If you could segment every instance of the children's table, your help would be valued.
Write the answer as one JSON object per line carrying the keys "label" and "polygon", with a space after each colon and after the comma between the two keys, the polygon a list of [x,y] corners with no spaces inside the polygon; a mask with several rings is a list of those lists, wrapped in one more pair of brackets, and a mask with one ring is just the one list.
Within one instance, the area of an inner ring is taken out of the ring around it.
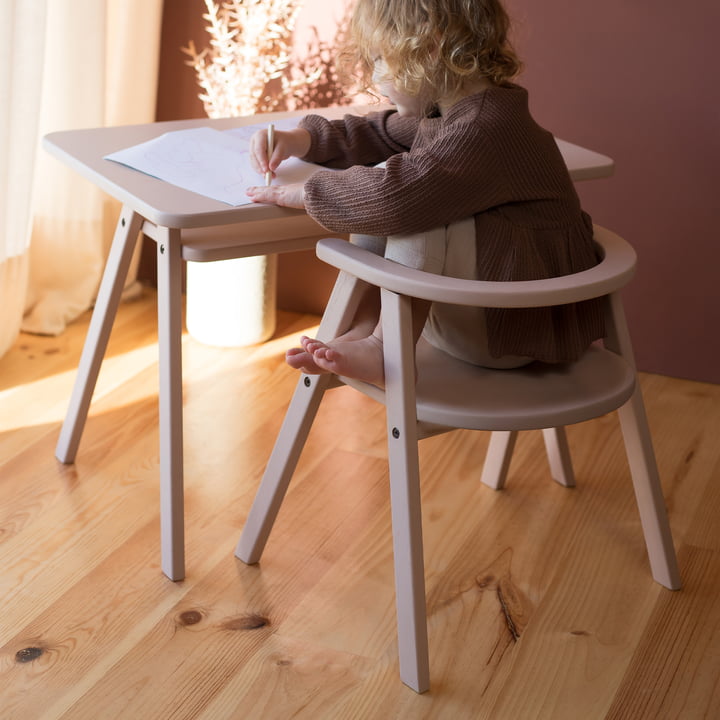
{"label": "children's table", "polygon": [[[177,187],[104,158],[108,154],[152,139],[166,132],[204,126],[223,130],[250,124],[275,122],[301,113],[277,113],[237,118],[191,120],[55,132],[44,137],[44,147],[55,157],[122,203],[122,207],[83,349],[69,407],[62,426],[55,455],[63,463],[74,462],[134,249],[141,233],[157,242],[157,263],[161,533],[162,570],[171,580],[181,580],[185,574],[184,545],[182,376],[182,262],[189,261],[204,262],[312,249],[318,239],[332,235],[303,211],[257,204],[234,207]],[[574,181],[608,177],[614,172],[611,158],[560,140],[556,140]],[[312,110],[329,118],[338,118],[347,112],[362,113],[378,108],[365,106]]]}

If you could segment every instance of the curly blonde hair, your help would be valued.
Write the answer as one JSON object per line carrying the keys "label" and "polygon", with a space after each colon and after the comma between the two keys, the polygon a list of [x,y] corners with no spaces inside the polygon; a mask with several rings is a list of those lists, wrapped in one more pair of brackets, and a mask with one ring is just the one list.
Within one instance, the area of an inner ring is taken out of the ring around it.
{"label": "curly blonde hair", "polygon": [[510,20],[499,0],[356,0],[350,27],[350,38],[340,55],[344,66],[355,70],[364,89],[371,88],[373,68],[378,57],[382,57],[396,85],[412,96],[429,93],[435,101],[458,92],[466,82],[486,78],[499,85],[508,83],[520,72],[521,64],[508,39]]}

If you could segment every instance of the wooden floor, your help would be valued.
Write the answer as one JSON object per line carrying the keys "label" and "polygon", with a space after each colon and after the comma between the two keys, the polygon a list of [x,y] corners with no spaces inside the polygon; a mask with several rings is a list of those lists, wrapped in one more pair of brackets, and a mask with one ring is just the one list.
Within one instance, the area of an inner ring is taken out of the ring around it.
{"label": "wooden floor", "polygon": [[497,493],[478,483],[488,435],[459,431],[421,444],[432,685],[431,692],[418,697],[398,680],[383,409],[345,387],[327,395],[261,564],[248,568],[232,554],[297,376],[282,361],[283,350],[318,322],[315,317],[281,314],[276,338],[256,348],[219,350],[184,339],[187,579],[174,585],[159,570],[157,392],[154,295],[148,290],[143,300],[122,306],[75,466],[63,466],[52,456],[87,326],[86,316],[58,339],[22,335],[0,366],[0,719],[178,719],[397,718],[523,720],[531,718],[566,719],[720,718],[720,386],[644,375],[643,386],[685,587],[675,594],[660,587],[650,577],[616,415],[569,428],[579,487],[568,491],[550,480],[539,433],[521,434],[507,489]]}

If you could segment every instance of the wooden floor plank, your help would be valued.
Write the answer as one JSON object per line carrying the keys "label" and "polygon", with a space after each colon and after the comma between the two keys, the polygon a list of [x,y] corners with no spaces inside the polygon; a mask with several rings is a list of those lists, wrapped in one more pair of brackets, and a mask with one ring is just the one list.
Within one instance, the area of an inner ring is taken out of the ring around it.
{"label": "wooden floor plank", "polygon": [[[608,718],[709,718],[720,717],[720,607],[717,579],[720,575],[720,482],[710,482],[700,497],[693,524],[679,555],[685,588],[680,592],[662,594],[647,624],[609,713]],[[720,479],[720,461],[711,472],[711,478]],[[690,544],[697,539],[701,545]]]}

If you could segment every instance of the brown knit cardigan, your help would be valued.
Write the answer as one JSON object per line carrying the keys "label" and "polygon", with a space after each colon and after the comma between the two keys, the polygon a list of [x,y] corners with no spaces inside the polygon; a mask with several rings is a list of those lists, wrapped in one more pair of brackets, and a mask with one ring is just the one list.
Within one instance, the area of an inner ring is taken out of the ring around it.
{"label": "brown knit cardigan", "polygon": [[[343,172],[318,172],[304,185],[307,212],[332,232],[371,234],[381,236],[419,232],[475,216],[478,279],[496,281],[540,279],[582,271],[598,263],[590,218],[582,210],[565,165],[552,135],[537,125],[529,113],[527,91],[516,85],[492,88],[460,100],[444,115],[420,119],[401,116],[392,110],[330,121],[312,114],[300,123],[311,133],[311,149],[303,159],[334,168],[344,168]],[[550,308],[518,309],[488,309],[486,315],[490,354],[497,357],[507,354],[529,356],[544,362],[564,362],[576,359],[592,341],[604,335],[600,303],[589,301]],[[371,167],[386,160],[385,168]]]}

